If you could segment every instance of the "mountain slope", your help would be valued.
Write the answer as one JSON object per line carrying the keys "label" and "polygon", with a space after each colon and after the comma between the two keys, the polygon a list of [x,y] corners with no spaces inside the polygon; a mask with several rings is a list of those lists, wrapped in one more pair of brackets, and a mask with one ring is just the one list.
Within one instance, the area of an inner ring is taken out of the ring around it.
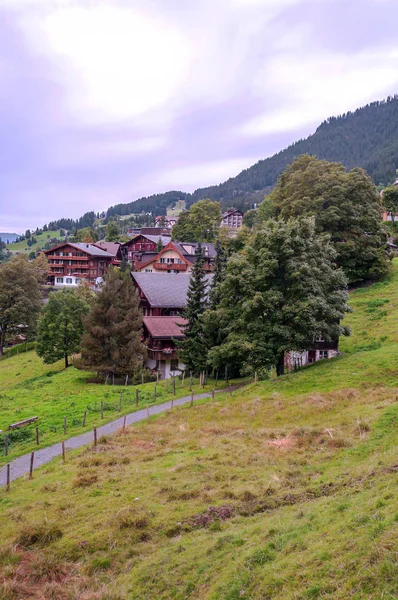
{"label": "mountain slope", "polygon": [[391,279],[353,292],[350,303],[355,312],[347,317],[354,335],[342,343],[344,357],[323,362],[275,381],[261,382],[208,402],[196,402],[193,408],[175,408],[166,415],[99,441],[98,447],[67,455],[66,464],[56,461],[35,472],[32,480],[13,481],[10,492],[0,491],[0,518],[3,524],[0,551],[0,598],[111,600],[186,600],[306,600],[373,600],[398,598],[397,530],[398,526],[397,432],[398,412],[398,260]]}
{"label": "mountain slope", "polygon": [[394,179],[398,165],[398,95],[381,102],[375,102],[357,110],[337,117],[331,117],[319,126],[315,133],[307,138],[299,141],[271,157],[260,161],[222,184],[198,189],[192,195],[181,192],[169,192],[148,197],[126,204],[120,204],[107,210],[107,216],[118,214],[127,214],[144,211],[164,215],[168,205],[180,199],[185,200],[188,205],[207,197],[221,202],[224,209],[231,206],[243,209],[251,207],[253,203],[261,201],[265,192],[273,186],[282,172],[298,155],[306,153],[331,161],[342,162],[346,168],[361,167],[366,169],[376,184],[382,183],[386,184]]}

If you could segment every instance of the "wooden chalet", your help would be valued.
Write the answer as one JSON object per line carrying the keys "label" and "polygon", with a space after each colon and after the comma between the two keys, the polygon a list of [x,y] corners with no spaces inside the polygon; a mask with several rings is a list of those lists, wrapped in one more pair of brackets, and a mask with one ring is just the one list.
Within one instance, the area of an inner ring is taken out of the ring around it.
{"label": "wooden chalet", "polygon": [[175,341],[184,339],[183,326],[187,324],[186,319],[176,316],[148,316],[143,318],[144,341],[147,348],[147,354],[146,367],[154,371],[158,371],[161,379],[166,379],[179,374],[184,370],[185,366],[179,359]]}
{"label": "wooden chalet", "polygon": [[222,218],[221,226],[227,227],[230,229],[234,229],[236,230],[241,228],[243,223],[243,213],[238,210],[233,209],[227,211],[223,213]]}
{"label": "wooden chalet", "polygon": [[76,286],[86,280],[93,285],[99,282],[104,276],[107,268],[115,260],[114,255],[95,244],[66,242],[44,252],[49,262],[48,282],[56,286]]}
{"label": "wooden chalet", "polygon": [[[135,270],[140,272],[163,273],[175,274],[192,271],[193,266],[198,257],[197,253],[198,243],[174,242],[170,241],[164,248],[154,256],[143,255],[141,261],[134,264]],[[201,245],[202,249],[202,255],[205,262],[204,267],[205,271],[211,272],[214,267],[214,260],[216,255],[216,251],[213,244],[209,243],[205,243]]]}
{"label": "wooden chalet", "polygon": [[134,268],[137,263],[148,260],[158,254],[159,250],[159,245],[165,246],[170,242],[171,238],[162,234],[158,235],[142,234],[140,233],[127,242],[121,245],[121,251],[126,261],[130,263]]}
{"label": "wooden chalet", "polygon": [[[185,273],[177,274],[142,272],[131,272],[133,282],[140,299],[140,306],[144,316],[179,316],[186,306],[187,302],[187,295],[190,279],[190,274]],[[209,285],[211,282],[213,275],[205,275]]]}

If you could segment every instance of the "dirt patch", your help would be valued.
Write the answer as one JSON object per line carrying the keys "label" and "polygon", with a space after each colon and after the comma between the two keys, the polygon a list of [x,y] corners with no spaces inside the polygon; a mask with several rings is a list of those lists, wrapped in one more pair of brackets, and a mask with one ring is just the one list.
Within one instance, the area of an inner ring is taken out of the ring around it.
{"label": "dirt patch", "polygon": [[190,518],[187,522],[190,526],[197,528],[204,528],[217,521],[223,521],[231,518],[234,514],[234,508],[230,505],[218,506],[220,507],[211,506],[203,512],[197,514]]}
{"label": "dirt patch", "polygon": [[292,439],[290,438],[278,438],[280,439],[275,439],[266,441],[266,445],[269,446],[281,449],[289,449],[293,447],[294,443]]}

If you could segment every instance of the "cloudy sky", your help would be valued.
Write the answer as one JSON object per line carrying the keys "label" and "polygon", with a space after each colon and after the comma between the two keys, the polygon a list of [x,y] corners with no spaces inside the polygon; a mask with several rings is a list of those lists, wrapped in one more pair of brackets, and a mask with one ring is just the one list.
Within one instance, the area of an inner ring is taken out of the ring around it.
{"label": "cloudy sky", "polygon": [[0,231],[21,232],[62,216],[77,217],[89,210],[102,210],[113,204],[172,189],[191,191],[198,187],[218,183],[312,132],[323,119],[398,92],[398,39],[396,35],[398,1],[389,0],[0,0]]}

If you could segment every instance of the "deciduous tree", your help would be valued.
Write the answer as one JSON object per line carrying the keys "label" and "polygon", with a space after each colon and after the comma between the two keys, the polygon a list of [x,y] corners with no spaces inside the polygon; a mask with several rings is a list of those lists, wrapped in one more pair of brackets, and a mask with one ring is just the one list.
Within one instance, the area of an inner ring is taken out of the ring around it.
{"label": "deciduous tree", "polygon": [[392,228],[394,231],[394,226],[397,214],[398,214],[398,186],[392,186],[383,190],[382,202],[385,209],[391,217],[392,224]]}
{"label": "deciduous tree", "polygon": [[28,256],[18,256],[7,263],[0,265],[0,355],[2,355],[4,347],[7,341],[13,335],[23,333],[31,338],[34,334],[42,303],[42,297],[36,271],[34,267],[28,260]]}
{"label": "deciduous tree", "polygon": [[173,226],[172,235],[173,240],[191,242],[203,242],[205,241],[210,242],[216,239],[220,226],[222,214],[220,204],[209,199],[204,199],[192,205],[189,211],[182,212],[177,223]]}
{"label": "deciduous tree", "polygon": [[50,292],[48,302],[44,309],[38,324],[38,330],[36,350],[38,355],[42,358],[45,363],[51,364],[61,359],[65,361],[65,368],[69,367],[69,356],[79,352],[81,337],[83,333],[83,316],[87,314],[89,309],[88,303],[73,290],[63,289],[61,292]]}
{"label": "deciduous tree", "polygon": [[250,242],[243,251],[232,256],[228,263],[226,276],[219,286],[221,299],[215,317],[223,324],[226,338],[224,343],[211,349],[209,353],[209,362],[218,370],[222,364],[228,364],[232,370],[238,370],[241,374],[263,368],[276,367],[278,374],[283,374],[285,351],[304,351],[310,348],[316,336],[321,336],[326,340],[336,339],[340,335],[347,335],[350,331],[339,323],[348,309],[347,281],[342,270],[334,266],[335,250],[325,235],[317,235],[314,218],[302,218],[296,220],[282,221],[270,220],[254,234]]}
{"label": "deciduous tree", "polygon": [[350,283],[377,279],[386,274],[389,268],[389,262],[386,250],[386,238],[381,219],[381,203],[376,188],[364,170],[356,168],[347,173],[342,164],[319,160],[309,155],[302,155],[286,168],[272,194],[265,199],[274,202],[278,216],[285,220],[302,216],[315,216],[316,231],[330,233],[332,243],[337,251],[336,261],[343,269]]}

